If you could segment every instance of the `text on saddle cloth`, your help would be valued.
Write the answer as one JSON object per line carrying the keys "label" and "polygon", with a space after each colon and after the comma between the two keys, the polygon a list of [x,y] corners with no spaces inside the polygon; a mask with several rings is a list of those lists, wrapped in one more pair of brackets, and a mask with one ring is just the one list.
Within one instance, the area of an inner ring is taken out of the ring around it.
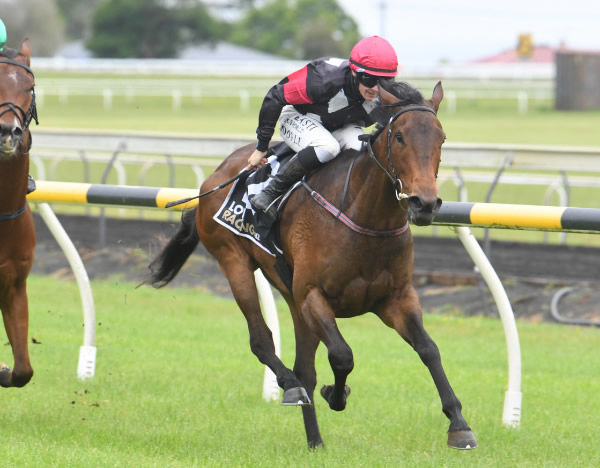
{"label": "text on saddle cloth", "polygon": [[213,217],[215,221],[231,231],[235,234],[249,239],[273,256],[280,255],[284,253],[279,246],[277,234],[272,230],[273,223],[263,212],[255,211],[248,198],[260,192],[268,181],[269,177],[275,175],[279,169],[294,153],[283,156],[272,155],[268,159],[269,163],[246,177],[241,177],[235,182],[220,208]]}

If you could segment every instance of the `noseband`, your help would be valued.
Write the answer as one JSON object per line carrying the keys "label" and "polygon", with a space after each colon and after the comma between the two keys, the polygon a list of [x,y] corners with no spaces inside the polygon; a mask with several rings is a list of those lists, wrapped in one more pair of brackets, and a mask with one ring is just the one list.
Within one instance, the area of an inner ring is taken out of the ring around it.
{"label": "noseband", "polygon": [[[31,121],[34,120],[38,124],[39,124],[35,99],[35,91],[32,89],[32,100],[28,112],[18,105],[12,102],[8,101],[0,103],[0,109],[6,106],[6,109],[0,111],[0,117],[9,112],[11,112],[15,114],[22,128],[23,132],[27,130]],[[34,78],[34,72],[26,65],[20,62],[6,58],[0,59],[0,63],[4,63],[20,67],[26,70]]]}
{"label": "noseband", "polygon": [[[391,117],[388,123],[387,142],[387,166],[391,168],[391,172],[378,161],[372,148],[370,140],[367,140],[367,146],[369,155],[390,180],[394,187],[397,199],[400,201],[403,199],[409,198],[409,195],[403,192],[403,185],[401,180],[398,175],[398,172],[391,158],[391,145],[393,130],[393,124],[399,116],[405,113],[413,111],[423,111],[432,113],[437,115],[435,110],[425,105],[410,105],[401,109]],[[396,106],[398,104],[392,104],[390,105],[386,105],[386,107]]]}

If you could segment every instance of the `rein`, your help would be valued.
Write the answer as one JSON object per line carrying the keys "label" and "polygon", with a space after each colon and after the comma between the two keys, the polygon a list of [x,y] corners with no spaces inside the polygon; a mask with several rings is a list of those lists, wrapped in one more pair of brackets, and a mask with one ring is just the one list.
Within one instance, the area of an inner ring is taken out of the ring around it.
{"label": "rein", "polygon": [[22,207],[15,211],[10,213],[0,213],[0,221],[11,220],[16,218],[23,214],[26,211],[27,201]]}
{"label": "rein", "polygon": [[[387,167],[391,166],[392,174],[380,163],[373,151],[370,139],[366,139],[368,153],[371,158],[390,180],[394,187],[397,200],[400,201],[403,199],[409,198],[409,195],[403,192],[403,185],[401,180],[398,176],[398,173],[391,159],[391,143],[393,131],[393,124],[398,117],[403,114],[412,111],[425,111],[437,115],[435,110],[425,105],[410,105],[401,109],[391,117],[388,123],[387,140],[387,153],[386,157],[387,161]],[[388,106],[394,106],[398,104],[385,105]]]}

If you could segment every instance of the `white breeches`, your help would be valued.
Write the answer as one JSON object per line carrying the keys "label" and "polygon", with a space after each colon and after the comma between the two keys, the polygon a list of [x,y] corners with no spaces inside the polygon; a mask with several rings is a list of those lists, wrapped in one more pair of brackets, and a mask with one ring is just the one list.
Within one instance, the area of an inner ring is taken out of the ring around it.
{"label": "white breeches", "polygon": [[317,157],[322,164],[336,157],[341,150],[350,149],[361,150],[362,142],[357,138],[366,132],[357,124],[350,124],[331,132],[322,125],[318,116],[311,114],[304,115],[298,112],[293,106],[289,105],[284,107],[279,119],[279,128],[280,136],[290,148],[297,152],[306,147],[310,146],[314,147]]}

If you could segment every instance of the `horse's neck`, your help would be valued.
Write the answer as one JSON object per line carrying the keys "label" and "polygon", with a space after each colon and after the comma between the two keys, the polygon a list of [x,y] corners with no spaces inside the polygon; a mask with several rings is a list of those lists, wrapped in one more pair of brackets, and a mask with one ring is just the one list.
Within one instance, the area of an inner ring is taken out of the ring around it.
{"label": "horse's neck", "polygon": [[348,191],[351,196],[343,210],[348,216],[356,222],[372,229],[384,230],[397,228],[405,224],[407,220],[407,212],[403,202],[398,201],[392,182],[382,169],[371,158],[367,152],[363,152],[357,159],[352,170]]}
{"label": "horse's neck", "polygon": [[29,154],[24,154],[5,160],[0,159],[0,213],[10,212],[21,208],[25,202],[27,191],[27,183],[29,167]]}

